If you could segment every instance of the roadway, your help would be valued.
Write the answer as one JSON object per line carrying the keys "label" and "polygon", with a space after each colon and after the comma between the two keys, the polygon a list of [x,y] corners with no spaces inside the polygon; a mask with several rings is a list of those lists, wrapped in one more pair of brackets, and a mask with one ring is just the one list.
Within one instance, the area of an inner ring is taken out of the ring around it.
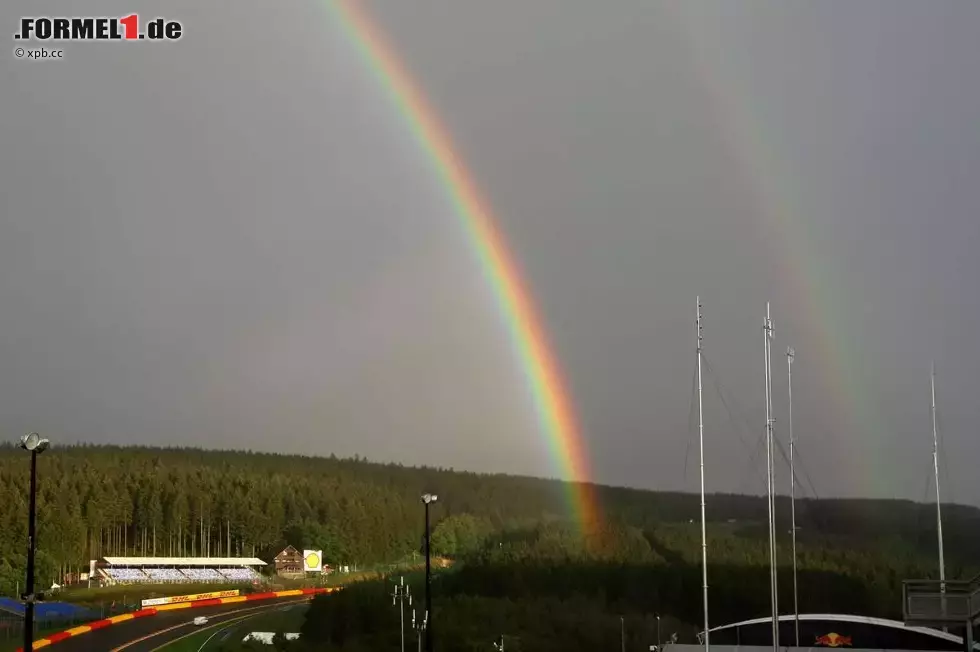
{"label": "roadway", "polygon": [[[161,612],[153,616],[131,620],[64,640],[49,646],[53,652],[150,652],[204,628],[214,632],[210,626],[260,614],[287,605],[308,602],[312,596],[296,597],[290,597],[250,603],[245,602],[207,607]],[[208,616],[209,622],[203,628],[192,624],[196,616]]]}

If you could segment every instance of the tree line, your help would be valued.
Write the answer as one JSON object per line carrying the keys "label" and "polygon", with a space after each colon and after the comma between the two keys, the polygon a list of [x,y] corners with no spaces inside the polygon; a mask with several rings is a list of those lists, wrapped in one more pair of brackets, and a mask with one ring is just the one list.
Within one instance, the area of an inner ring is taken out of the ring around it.
{"label": "tree line", "polygon": [[[543,522],[560,522],[568,515],[567,490],[562,482],[544,479],[375,463],[360,459],[317,458],[234,451],[81,445],[53,448],[38,457],[38,570],[41,581],[60,581],[65,572],[87,568],[87,560],[109,555],[151,556],[258,555],[266,561],[284,544],[322,548],[327,562],[390,562],[419,551],[422,528],[421,493],[432,491],[441,496],[433,511],[436,527],[432,545],[447,555],[467,554],[493,536],[499,550],[505,550],[506,536]],[[895,545],[896,555],[927,553],[934,545],[934,523],[929,506],[902,501],[808,500],[797,503],[801,540],[832,547],[834,539],[846,540],[848,554],[874,554],[883,544]],[[26,540],[29,469],[27,454],[13,446],[0,446],[0,592],[11,596],[23,575]],[[640,546],[638,537],[667,523],[685,523],[699,516],[697,495],[593,486],[607,521],[633,527],[632,540],[615,542],[606,557],[615,557],[620,545]],[[753,541],[767,507],[761,497],[717,494],[708,496],[708,520]],[[943,513],[949,563],[955,565],[980,547],[980,509],[950,504]],[[575,548],[568,537],[548,543],[556,550]],[[779,524],[780,532],[788,531],[788,523]]]}
{"label": "tree line", "polygon": [[[676,633],[680,642],[693,642],[703,623],[699,524],[667,523],[645,530],[622,522],[606,524],[600,548],[586,544],[574,524],[557,520],[487,535],[486,523],[470,514],[445,518],[433,534],[433,545],[453,549],[459,563],[434,577],[433,621],[438,650],[488,650],[503,636],[508,650],[570,651],[618,648],[622,636],[629,650],[644,650]],[[935,573],[936,559],[898,542],[876,549],[870,546],[841,546],[839,541],[810,539],[798,545],[799,606],[801,613],[844,613],[901,619],[901,580],[925,576]],[[342,593],[314,600],[302,629],[302,639],[282,649],[353,651],[393,648],[399,642],[399,615],[391,600],[393,577],[387,579],[348,587]],[[766,532],[727,523],[713,523],[708,532],[711,625],[716,626],[770,614],[768,541]],[[781,613],[791,612],[792,578],[790,549],[782,543],[777,552]],[[424,590],[423,576],[408,577],[413,592],[420,597]],[[969,574],[977,568],[963,565],[955,571]]]}

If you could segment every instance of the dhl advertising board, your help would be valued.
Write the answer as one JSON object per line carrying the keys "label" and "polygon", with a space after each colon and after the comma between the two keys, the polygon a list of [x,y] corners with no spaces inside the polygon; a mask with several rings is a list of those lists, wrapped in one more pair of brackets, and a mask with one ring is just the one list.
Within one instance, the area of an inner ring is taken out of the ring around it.
{"label": "dhl advertising board", "polygon": [[210,599],[232,597],[239,596],[240,592],[238,589],[231,590],[178,596],[172,596],[142,600],[140,605],[144,608],[151,606],[155,606]]}

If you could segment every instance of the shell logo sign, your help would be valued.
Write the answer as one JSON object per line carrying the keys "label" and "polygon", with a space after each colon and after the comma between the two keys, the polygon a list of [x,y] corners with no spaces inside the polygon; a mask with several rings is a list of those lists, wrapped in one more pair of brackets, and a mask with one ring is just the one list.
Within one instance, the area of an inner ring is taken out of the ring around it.
{"label": "shell logo sign", "polygon": [[303,556],[304,560],[304,572],[322,572],[322,550],[304,550]]}

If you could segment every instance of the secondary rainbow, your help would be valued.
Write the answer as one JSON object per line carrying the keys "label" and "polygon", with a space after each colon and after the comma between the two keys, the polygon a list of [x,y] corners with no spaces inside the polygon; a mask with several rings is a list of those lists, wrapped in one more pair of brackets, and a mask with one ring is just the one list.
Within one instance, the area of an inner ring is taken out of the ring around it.
{"label": "secondary rainbow", "polygon": [[494,292],[511,337],[517,349],[553,459],[558,464],[563,478],[569,481],[569,502],[574,517],[584,531],[589,531],[598,521],[597,499],[589,479],[587,450],[579,431],[570,396],[563,383],[559,367],[527,287],[497,225],[489,204],[482,196],[448,133],[380,29],[356,0],[337,0],[328,3],[352,40],[382,84],[416,138],[433,163],[435,171],[464,226]]}
{"label": "secondary rainbow", "polygon": [[689,46],[694,68],[710,98],[718,126],[738,164],[734,168],[744,175],[745,186],[752,192],[760,218],[760,227],[781,246],[783,277],[804,300],[800,305],[806,312],[800,322],[806,340],[794,343],[802,363],[818,369],[837,406],[828,412],[837,420],[837,437],[847,437],[847,448],[829,448],[837,457],[837,468],[847,468],[851,476],[864,481],[863,495],[894,495],[894,488],[886,486],[882,474],[867,473],[868,460],[881,460],[885,452],[880,413],[857,365],[862,357],[855,347],[850,326],[863,311],[845,309],[847,281],[840,277],[835,267],[817,257],[811,246],[816,241],[810,231],[815,201],[808,198],[801,176],[792,174],[793,164],[782,149],[775,119],[764,119],[765,107],[756,101],[750,74],[725,52],[723,42],[716,34],[707,33],[704,26],[713,24],[691,3],[665,3],[665,8]]}

